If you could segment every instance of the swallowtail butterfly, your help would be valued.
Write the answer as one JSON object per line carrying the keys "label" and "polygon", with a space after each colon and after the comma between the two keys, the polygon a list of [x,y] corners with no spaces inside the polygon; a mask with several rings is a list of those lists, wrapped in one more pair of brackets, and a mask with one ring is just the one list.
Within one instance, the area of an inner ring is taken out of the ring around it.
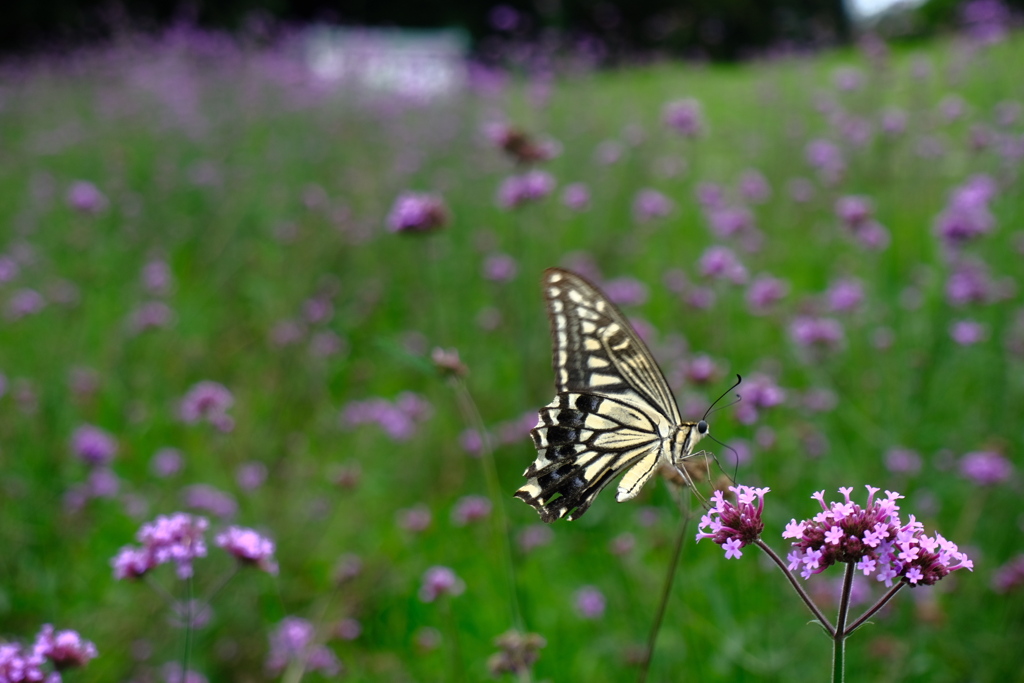
{"label": "swallowtail butterfly", "polygon": [[617,501],[632,500],[663,463],[677,468],[692,488],[692,482],[680,464],[708,432],[707,421],[684,422],[666,380],[647,347],[621,313],[595,286],[571,271],[553,268],[545,271],[543,283],[551,329],[557,396],[539,412],[539,420],[531,435],[539,454],[523,475],[529,479],[514,495],[537,509],[543,522],[549,523],[562,517],[575,521],[587,511],[597,494],[621,473],[626,472],[618,487]]}

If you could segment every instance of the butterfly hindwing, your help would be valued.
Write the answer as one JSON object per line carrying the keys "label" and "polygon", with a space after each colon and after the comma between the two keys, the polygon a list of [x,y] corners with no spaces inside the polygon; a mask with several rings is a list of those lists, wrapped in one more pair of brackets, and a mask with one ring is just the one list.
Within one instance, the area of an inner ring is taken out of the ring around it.
{"label": "butterfly hindwing", "polygon": [[551,327],[557,397],[539,413],[539,422],[531,433],[539,455],[524,474],[529,480],[515,495],[536,508],[546,523],[562,517],[575,520],[584,514],[598,493],[624,471],[617,497],[620,502],[634,497],[662,462],[672,462],[671,443],[683,424],[669,387],[648,349],[621,313],[599,290],[577,275],[557,268],[545,272],[544,286]]}

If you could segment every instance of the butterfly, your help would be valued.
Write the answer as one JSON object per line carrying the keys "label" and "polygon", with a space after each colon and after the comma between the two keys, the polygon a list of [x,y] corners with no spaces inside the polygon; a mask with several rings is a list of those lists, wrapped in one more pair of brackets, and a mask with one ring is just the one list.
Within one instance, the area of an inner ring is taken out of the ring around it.
{"label": "butterfly", "polygon": [[557,396],[539,412],[539,420],[531,435],[539,455],[523,474],[528,480],[514,495],[536,509],[546,524],[564,517],[571,521],[583,516],[601,490],[623,472],[616,499],[621,502],[634,498],[663,463],[676,468],[690,487],[694,484],[680,464],[709,431],[707,420],[684,423],[668,384],[650,351],[615,305],[599,290],[578,274],[555,267],[544,272],[543,286],[551,328]]}

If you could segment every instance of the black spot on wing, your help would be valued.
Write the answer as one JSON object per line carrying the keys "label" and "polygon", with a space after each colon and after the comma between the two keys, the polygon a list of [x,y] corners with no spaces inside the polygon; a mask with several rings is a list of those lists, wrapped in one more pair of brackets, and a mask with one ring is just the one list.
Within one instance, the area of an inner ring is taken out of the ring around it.
{"label": "black spot on wing", "polygon": [[601,398],[592,394],[582,394],[577,397],[575,403],[577,408],[584,413],[596,413],[601,405]]}

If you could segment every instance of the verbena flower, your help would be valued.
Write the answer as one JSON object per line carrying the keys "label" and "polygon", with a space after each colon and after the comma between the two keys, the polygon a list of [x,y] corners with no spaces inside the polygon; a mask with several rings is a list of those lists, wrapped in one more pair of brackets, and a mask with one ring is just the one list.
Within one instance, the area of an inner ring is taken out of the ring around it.
{"label": "verbena flower", "polygon": [[728,487],[736,497],[736,503],[729,501],[721,490],[715,490],[711,498],[713,505],[709,511],[702,516],[696,540],[708,538],[724,548],[726,559],[742,557],[742,548],[759,539],[764,527],[762,516],[764,505],[764,496],[770,489],[766,488],[756,488],[741,485]]}
{"label": "verbena flower", "polygon": [[847,313],[857,310],[863,302],[865,297],[863,285],[861,281],[855,278],[846,277],[835,280],[824,293],[825,302],[827,310],[834,313]]}
{"label": "verbena flower", "polygon": [[234,403],[233,394],[223,385],[213,381],[201,381],[191,387],[181,401],[179,407],[179,415],[182,420],[190,425],[204,420],[222,431],[229,431],[234,424],[226,412]]}
{"label": "verbena flower", "polygon": [[763,174],[759,171],[755,169],[747,169],[741,174],[738,186],[738,190],[739,194],[743,200],[751,203],[758,204],[762,203],[770,199],[772,192],[771,187]]}
{"label": "verbena flower", "polygon": [[991,584],[994,591],[1001,594],[1012,592],[1024,585],[1024,554],[1020,554],[997,569],[992,576]]}
{"label": "verbena flower", "polygon": [[107,207],[108,201],[105,195],[92,183],[88,181],[75,181],[68,190],[66,199],[69,206],[80,213],[93,214],[101,212]]}
{"label": "verbena flower", "polygon": [[503,208],[516,208],[525,204],[541,200],[548,196],[554,191],[556,184],[554,177],[549,173],[538,170],[533,170],[521,175],[510,176],[503,181],[498,190],[498,204]]}
{"label": "verbena flower", "polygon": [[252,529],[236,526],[232,526],[216,536],[215,544],[235,557],[243,564],[252,565],[272,575],[276,575],[278,571],[277,563],[274,557],[275,547],[274,542]]}
{"label": "verbena flower", "polygon": [[490,514],[492,506],[491,502],[487,497],[476,495],[469,495],[459,499],[452,511],[451,517],[452,523],[456,526],[465,526],[474,522],[485,518]]}
{"label": "verbena flower", "polygon": [[695,138],[704,134],[706,130],[702,107],[699,101],[692,98],[686,98],[669,102],[664,107],[662,113],[662,121],[668,127],[683,136],[689,138]]}
{"label": "verbena flower", "polygon": [[361,401],[351,401],[341,411],[341,422],[349,428],[364,424],[375,423],[381,427],[389,437],[396,441],[407,441],[415,435],[418,424],[428,418],[432,411],[429,403],[417,394],[410,392],[404,392],[391,401],[381,398],[374,398]]}
{"label": "verbena flower", "polygon": [[743,383],[737,390],[742,399],[737,405],[736,414],[738,420],[744,424],[751,424],[757,420],[761,410],[774,407],[783,403],[786,398],[786,391],[777,384],[773,378],[762,373],[754,373],[745,379]]}
{"label": "verbena flower", "polygon": [[552,140],[541,140],[514,126],[504,123],[492,123],[485,127],[484,133],[493,144],[501,149],[513,160],[520,164],[528,164],[546,161],[558,155],[561,150],[560,144]]}
{"label": "verbena flower", "polygon": [[1014,469],[1010,461],[1003,455],[995,451],[974,451],[966,454],[960,459],[959,468],[961,474],[968,479],[980,485],[993,485],[1006,481],[1013,475]]}
{"label": "verbena flower", "polygon": [[833,349],[841,346],[844,340],[843,326],[833,318],[804,315],[796,317],[791,323],[789,330],[791,339],[800,347],[813,347],[821,349]]}
{"label": "verbena flower", "polygon": [[640,191],[634,199],[632,209],[634,217],[640,222],[647,222],[668,216],[674,208],[674,202],[661,192],[648,188]]}
{"label": "verbena flower", "polygon": [[444,566],[432,566],[425,572],[419,593],[420,599],[424,602],[432,602],[444,595],[459,596],[465,589],[465,583],[455,573],[452,569]]}
{"label": "verbena flower", "polygon": [[143,525],[136,536],[142,547],[125,546],[111,562],[116,579],[137,578],[159,565],[172,562],[176,565],[178,577],[184,579],[190,577],[193,571],[192,563],[194,559],[206,556],[205,532],[208,526],[207,519],[179,512],[169,516],[159,516],[152,522]]}
{"label": "verbena flower", "polygon": [[568,185],[563,189],[561,197],[564,205],[575,211],[584,211],[590,207],[591,197],[589,188],[583,183],[573,183]]}
{"label": "verbena flower", "polygon": [[782,538],[794,539],[788,558],[790,572],[799,569],[804,578],[820,573],[837,562],[853,564],[866,576],[872,576],[889,586],[897,579],[914,586],[933,584],[957,569],[973,569],[973,562],[956,545],[938,534],[932,537],[925,535],[922,524],[911,515],[906,525],[901,520],[897,503],[904,496],[888,490],[884,498],[875,498],[878,488],[867,486],[869,494],[865,508],[851,501],[852,487],[839,488],[845,501],[826,504],[822,490],[812,496],[822,506],[822,511],[810,519],[798,522],[794,519],[788,524]]}
{"label": "verbena flower", "polygon": [[490,255],[485,258],[483,266],[483,276],[487,279],[496,282],[507,282],[515,278],[518,272],[518,265],[515,259],[510,255],[503,253],[496,253]]}
{"label": "verbena flower", "polygon": [[341,664],[333,652],[323,645],[315,642],[315,627],[308,620],[297,617],[285,617],[269,635],[270,649],[265,667],[273,674],[278,674],[293,663],[302,663],[306,672],[319,671],[329,677],[337,676],[341,671]]}
{"label": "verbena flower", "polygon": [[574,605],[578,614],[585,619],[598,619],[604,615],[606,607],[606,600],[602,592],[597,588],[593,586],[584,586],[575,592],[573,598]]}
{"label": "verbena flower", "polygon": [[785,280],[766,274],[760,274],[748,286],[745,297],[750,311],[756,315],[762,315],[771,311],[775,304],[782,300],[789,292],[789,283]]}
{"label": "verbena flower", "polygon": [[891,448],[884,456],[885,464],[888,470],[893,473],[910,474],[915,474],[921,470],[922,464],[922,458],[916,451],[905,448]]}
{"label": "verbena flower", "polygon": [[728,280],[735,284],[744,284],[748,278],[748,273],[745,267],[739,260],[731,249],[723,246],[710,246],[702,255],[698,263],[698,267],[702,276],[711,278]]}
{"label": "verbena flower", "polygon": [[[32,650],[34,654],[45,658],[51,662],[58,671],[85,666],[91,660],[99,655],[94,644],[84,639],[76,631],[70,630],[56,631],[52,625],[47,624],[43,626],[35,641]],[[59,677],[55,679],[48,678],[47,680],[59,680]],[[34,680],[28,677],[24,680]],[[4,680],[1,673],[0,680]]]}
{"label": "verbena flower", "polygon": [[86,424],[77,428],[71,436],[71,446],[73,453],[89,466],[99,466],[108,464],[113,458],[117,451],[117,442],[111,434],[95,426]]}
{"label": "verbena flower", "polygon": [[622,306],[636,306],[641,305],[647,301],[649,294],[648,286],[641,281],[631,277],[622,277],[605,282],[603,288],[607,296],[612,302]]}
{"label": "verbena flower", "polygon": [[153,456],[150,462],[150,469],[153,474],[160,478],[165,478],[173,476],[179,473],[182,469],[184,464],[184,460],[181,452],[177,449],[166,447],[158,450]]}
{"label": "verbena flower", "polygon": [[436,231],[446,226],[450,219],[448,210],[441,198],[435,194],[406,192],[399,196],[395,201],[386,219],[387,226],[391,232],[402,233],[423,233]]}

